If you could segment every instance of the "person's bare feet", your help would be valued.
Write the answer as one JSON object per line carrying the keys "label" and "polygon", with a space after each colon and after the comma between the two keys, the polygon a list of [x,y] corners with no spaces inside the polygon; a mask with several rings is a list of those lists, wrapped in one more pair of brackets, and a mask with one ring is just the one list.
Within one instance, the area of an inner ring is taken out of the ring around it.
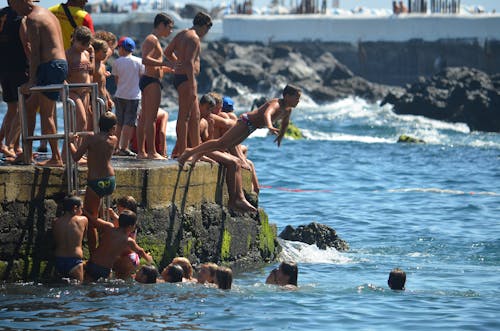
{"label": "person's bare feet", "polygon": [[7,161],[15,165],[27,165],[32,164],[34,163],[34,159],[32,154],[31,162],[26,163],[24,160],[24,154],[20,153],[22,154],[18,154],[15,158],[11,157],[7,158]]}
{"label": "person's bare feet", "polygon": [[237,199],[239,200],[236,200],[232,203],[228,203],[228,207],[232,209],[244,212],[256,212],[257,210],[254,206],[249,203],[246,199],[241,200]]}
{"label": "person's bare feet", "polygon": [[144,153],[138,153],[136,157],[138,159],[148,159],[148,155]]}
{"label": "person's bare feet", "polygon": [[63,167],[63,163],[62,160],[54,159],[52,158],[47,160],[39,162],[36,163],[37,166],[52,167]]}
{"label": "person's bare feet", "polygon": [[15,154],[14,150],[9,149],[6,145],[1,145],[0,148],[0,152],[4,154],[7,157],[16,157],[16,152]]}
{"label": "person's bare feet", "polygon": [[166,158],[159,154],[160,153],[155,152],[151,154],[148,153],[147,157],[148,159],[159,160],[166,160]]}

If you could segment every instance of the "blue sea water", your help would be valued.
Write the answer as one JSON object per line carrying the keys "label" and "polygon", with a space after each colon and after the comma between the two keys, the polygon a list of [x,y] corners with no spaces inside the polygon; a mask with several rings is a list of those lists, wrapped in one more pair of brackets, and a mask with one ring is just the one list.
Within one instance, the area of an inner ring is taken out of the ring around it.
{"label": "blue sea water", "polygon": [[[260,204],[280,231],[288,224],[296,226],[316,221],[331,226],[350,246],[350,251],[320,250],[315,246],[282,240],[284,248],[281,258],[295,260],[299,266],[299,288],[294,291],[265,285],[264,280],[275,264],[235,272],[232,291],[225,291],[192,285],[141,285],[116,281],[83,286],[53,285],[28,283],[0,285],[0,330],[40,329],[53,330],[310,330],[499,330],[500,324],[500,134],[472,132],[463,124],[453,124],[412,116],[396,116],[388,106],[380,107],[355,98],[346,99],[327,106],[317,106],[305,98],[293,113],[292,120],[307,135],[305,140],[286,140],[279,149],[265,131],[258,130],[245,142],[249,147],[249,156],[255,163],[261,185]],[[388,272],[397,266],[407,272],[406,292],[390,291],[387,286]],[[175,139],[175,111],[171,110],[168,132],[168,149],[172,149]],[[406,134],[425,140],[427,144],[397,144],[399,134]],[[6,109],[0,108],[1,117]]]}

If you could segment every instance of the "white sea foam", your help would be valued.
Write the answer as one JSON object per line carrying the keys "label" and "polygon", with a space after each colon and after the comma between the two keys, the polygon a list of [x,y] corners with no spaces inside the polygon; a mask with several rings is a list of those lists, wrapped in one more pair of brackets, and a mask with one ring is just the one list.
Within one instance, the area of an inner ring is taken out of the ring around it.
{"label": "white sea foam", "polygon": [[[335,141],[357,142],[370,144],[375,143],[396,143],[400,135],[406,135],[423,140],[428,144],[436,145],[467,146],[483,148],[495,148],[500,149],[500,139],[498,134],[494,133],[490,134],[470,132],[469,127],[463,123],[450,123],[413,115],[398,115],[394,113],[391,105],[385,105],[381,107],[376,103],[371,103],[363,99],[355,97],[349,97],[332,103],[319,106],[308,95],[303,95],[298,108],[292,115],[293,122],[311,122],[311,126],[306,123],[304,127],[300,127],[306,139],[312,140]],[[241,105],[239,113],[243,112],[242,107],[250,109],[246,104],[261,95],[248,93],[234,99]],[[175,128],[176,120],[168,122],[167,137],[176,138]],[[257,129],[249,138],[263,138],[269,134],[267,129]],[[176,110],[168,109],[169,113],[174,114]]]}
{"label": "white sea foam", "polygon": [[300,263],[321,263],[344,264],[352,262],[351,259],[343,255],[334,248],[328,248],[324,250],[319,249],[316,245],[309,245],[305,243],[294,241],[289,241],[278,238],[279,243],[283,247],[283,251],[280,254],[279,259],[282,261],[288,260]]}
{"label": "white sea foam", "polygon": [[309,130],[305,129],[301,131],[306,139],[316,140],[333,141],[350,141],[366,143],[395,143],[395,140],[391,138],[387,138],[368,136],[364,136],[348,134],[339,133],[333,132],[335,133],[328,133]]}

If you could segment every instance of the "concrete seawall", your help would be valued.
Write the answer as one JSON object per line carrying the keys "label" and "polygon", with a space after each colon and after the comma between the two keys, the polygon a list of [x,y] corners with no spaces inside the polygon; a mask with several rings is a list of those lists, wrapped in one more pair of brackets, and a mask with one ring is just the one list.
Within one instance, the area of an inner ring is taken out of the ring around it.
{"label": "concrete seawall", "polygon": [[[156,161],[146,162],[122,159],[113,161],[116,173],[117,187],[111,199],[126,195],[132,195],[140,205],[138,216],[139,221],[137,242],[151,253],[158,267],[163,268],[174,256],[187,256],[193,264],[210,261],[242,267],[275,258],[280,248],[276,241],[276,227],[268,222],[267,216],[261,208],[258,213],[236,214],[226,209],[227,193],[223,168],[199,162],[193,169],[186,165],[182,170],[175,161]],[[0,227],[0,279],[9,281],[54,279],[55,274],[52,254],[54,246],[51,231],[51,220],[60,214],[59,204],[66,193],[65,171],[61,168],[46,168],[31,166],[0,166],[0,216],[2,220]],[[250,192],[251,174],[244,170],[244,187]],[[85,187],[85,169],[80,169],[80,186]]]}

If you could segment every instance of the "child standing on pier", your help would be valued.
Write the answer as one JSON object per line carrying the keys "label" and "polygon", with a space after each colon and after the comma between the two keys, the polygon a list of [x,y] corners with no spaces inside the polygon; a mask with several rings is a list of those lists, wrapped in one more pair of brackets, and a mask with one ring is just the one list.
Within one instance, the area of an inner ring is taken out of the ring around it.
{"label": "child standing on pier", "polygon": [[[91,44],[92,34],[89,28],[81,26],[76,28],[73,34],[71,46],[66,52],[66,56],[68,60],[68,70],[67,83],[91,83],[94,70],[94,50]],[[69,90],[69,97],[75,102],[76,108],[76,132],[86,131],[88,129],[87,116],[90,100],[90,93],[89,88],[85,87],[73,88]]]}
{"label": "child standing on pier", "polygon": [[135,128],[139,103],[141,99],[141,92],[139,88],[139,81],[141,76],[144,72],[144,66],[140,58],[132,54],[136,46],[134,41],[130,38],[126,37],[121,37],[118,43],[118,51],[120,56],[113,64],[112,71],[117,87],[114,98],[117,118],[118,122],[117,134],[119,141],[119,146],[118,155],[125,156],[136,156],[136,154],[130,150],[129,146],[132,138],[135,132]]}

